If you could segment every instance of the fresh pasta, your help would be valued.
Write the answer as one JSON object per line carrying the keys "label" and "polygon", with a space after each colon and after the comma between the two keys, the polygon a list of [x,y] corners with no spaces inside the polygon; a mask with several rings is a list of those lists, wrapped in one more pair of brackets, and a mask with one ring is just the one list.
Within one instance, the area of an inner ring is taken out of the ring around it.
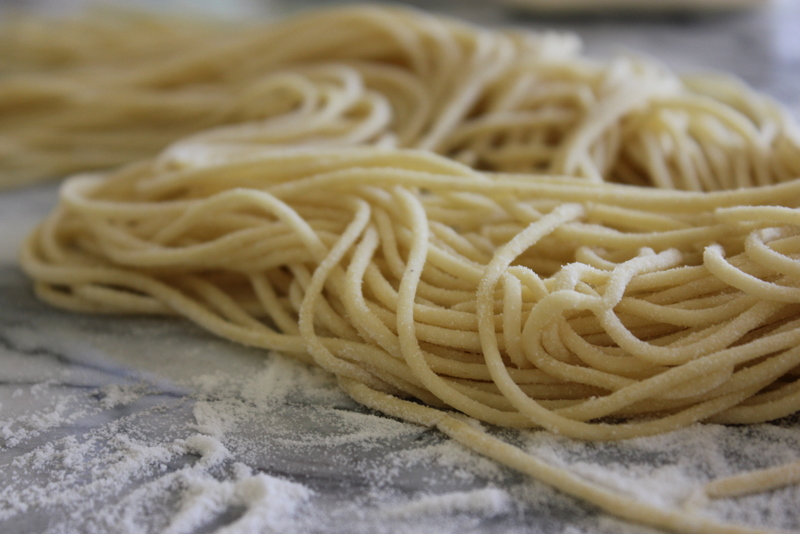
{"label": "fresh pasta", "polygon": [[[395,8],[358,7],[305,15],[256,32],[214,41],[215,55],[190,51],[123,72],[106,63],[108,79],[68,70],[62,80],[81,94],[92,88],[102,111],[93,117],[69,99],[59,100],[46,122],[22,113],[0,124],[29,125],[25,157],[48,151],[32,141],[45,123],[65,145],[101,136],[111,142],[155,127],[150,121],[161,106],[193,118],[153,137],[138,156],[154,151],[180,130],[183,136],[152,157],[108,172],[76,175],[63,183],[58,207],[27,240],[20,261],[42,299],[66,309],[102,313],[178,314],[234,342],[289,354],[330,371],[353,399],[389,415],[437,428],[471,448],[625,519],[679,532],[756,532],[755,528],[717,523],[687,511],[665,510],[627,498],[539,460],[481,430],[479,422],[513,428],[540,428],[584,440],[617,440],[666,432],[699,422],[746,424],[775,420],[800,410],[800,143],[796,124],[778,105],[731,80],[713,77],[682,80],[651,60],[624,58],[603,65],[579,56],[570,36],[494,32]],[[756,472],[711,482],[703,493],[713,499],[800,482],[800,462],[780,473]],[[205,85],[225,105],[201,117],[172,103]],[[62,172],[66,167],[30,167],[17,161],[25,173]],[[52,89],[57,75],[48,74],[41,87]],[[122,118],[122,107],[144,112]]]}
{"label": "fresh pasta", "polygon": [[[165,145],[188,134],[222,124],[234,124],[266,118],[286,111],[300,101],[313,102],[303,84],[286,83],[276,89],[281,95],[265,94],[264,77],[290,66],[328,62],[349,63],[368,84],[396,103],[409,124],[397,131],[401,145],[432,148],[451,127],[469,112],[488,83],[516,59],[557,58],[574,54],[578,42],[570,36],[530,36],[482,31],[454,21],[435,18],[407,10],[371,7],[354,7],[310,13],[278,24],[194,29],[191,25],[176,24],[173,36],[168,29],[148,30],[167,43],[157,55],[142,43],[142,24],[120,24],[113,18],[111,32],[102,24],[52,24],[46,28],[48,40],[61,34],[67,49],[59,69],[43,68],[55,62],[52,42],[34,38],[45,31],[10,24],[0,45],[13,60],[0,82],[0,169],[6,186],[88,169],[104,168],[155,155]],[[94,57],[82,51],[103,40],[112,40],[122,52]]]}
{"label": "fresh pasta", "polygon": [[[392,108],[392,123],[385,140],[398,147],[431,150],[484,170],[512,172],[547,172],[678,189],[709,190],[754,185],[794,177],[798,171],[795,154],[798,133],[779,106],[728,79],[681,80],[651,60],[624,58],[605,64],[579,56],[579,41],[572,35],[490,31],[411,11],[381,7],[351,7],[310,13],[277,24],[240,27],[112,21],[47,26],[43,29],[33,24],[10,25],[0,36],[0,55],[10,58],[0,81],[0,183],[8,186],[89,169],[101,169],[151,156],[181,137],[216,126],[257,122],[294,112],[292,122],[313,111],[326,114],[363,86],[371,109]],[[286,72],[324,66],[340,68],[341,90],[301,80]],[[114,44],[93,55],[87,52],[106,40]],[[151,47],[141,42],[144,31],[153,36]],[[52,49],[61,34],[62,55]]]}

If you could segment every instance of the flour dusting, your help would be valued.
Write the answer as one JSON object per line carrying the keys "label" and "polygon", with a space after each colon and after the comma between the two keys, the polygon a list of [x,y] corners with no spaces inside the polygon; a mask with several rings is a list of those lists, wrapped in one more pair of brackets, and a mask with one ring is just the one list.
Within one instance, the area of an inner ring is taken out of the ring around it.
{"label": "flour dusting", "polygon": [[[276,353],[266,355],[195,334],[179,341],[186,326],[146,320],[126,323],[127,334],[142,339],[138,350],[111,344],[118,332],[105,332],[100,318],[79,326],[88,334],[77,347],[90,347],[85,358],[39,382],[19,383],[2,391],[0,520],[9,534],[24,533],[33,520],[41,533],[185,534],[340,533],[356,534],[413,533],[425,530],[456,534],[488,531],[501,523],[505,532],[560,533],[637,533],[640,529],[603,514],[555,490],[470,451],[437,432],[376,414],[351,401],[327,373]],[[586,443],[539,431],[488,430],[537,457],[606,488],[658,507],[679,508],[692,504],[709,518],[800,530],[799,514],[788,503],[800,502],[797,487],[741,499],[699,503],[691,500],[700,484],[754,465],[765,467],[794,459],[800,444],[795,422],[743,428],[699,425],[667,435],[615,443]],[[23,360],[15,352],[31,346],[44,356],[56,350],[60,337],[24,338],[24,345],[0,353],[0,358],[15,361],[14,376],[34,375],[42,362],[35,357]],[[167,357],[157,357],[158,347],[168,347]]]}

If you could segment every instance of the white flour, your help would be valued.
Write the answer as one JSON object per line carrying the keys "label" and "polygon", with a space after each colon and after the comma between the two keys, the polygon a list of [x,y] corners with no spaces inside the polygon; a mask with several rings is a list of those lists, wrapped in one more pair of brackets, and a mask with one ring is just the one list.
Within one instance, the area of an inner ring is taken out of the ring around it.
{"label": "white flour", "polygon": [[[140,532],[142,526],[133,512],[169,495],[181,495],[164,526],[164,533],[179,534],[194,532],[231,508],[241,508],[240,517],[218,532],[235,533],[278,532],[297,507],[309,499],[313,493],[302,485],[252,471],[242,463],[231,463],[231,480],[217,480],[214,470],[231,458],[230,452],[218,437],[224,436],[226,427],[222,420],[234,420],[243,410],[232,409],[224,402],[213,408],[206,401],[197,401],[195,408],[198,424],[194,426],[205,431],[180,438],[141,437],[148,424],[142,421],[158,412],[158,407],[110,422],[80,436],[71,436],[50,441],[14,458],[8,467],[9,482],[0,492],[0,520],[6,520],[37,509],[56,508],[72,508],[62,526],[52,525],[51,532],[71,531],[75,522],[93,516],[81,526],[88,531]],[[70,394],[56,400],[56,410],[22,416],[3,424],[5,444],[7,448],[29,441],[47,428],[68,425],[81,416],[96,415],[110,408],[129,405],[142,397],[143,385],[135,384],[130,386],[112,385],[100,389],[95,409],[88,408],[67,416],[61,407],[78,403],[79,395]],[[185,455],[195,458],[179,469],[167,466]],[[110,506],[95,507],[105,497],[124,496],[121,500]],[[43,385],[34,385],[30,390],[41,392]],[[30,483],[39,477],[40,483]]]}
{"label": "white flour", "polygon": [[476,512],[490,517],[498,515],[510,509],[511,505],[509,495],[504,491],[494,488],[488,488],[469,492],[455,492],[445,495],[425,496],[418,500],[392,508],[387,509],[387,516],[392,518],[403,517],[416,517],[424,515],[433,515],[450,514],[460,512]]}
{"label": "white flour", "polygon": [[[330,376],[278,355],[273,355],[249,373],[227,374],[218,371],[194,375],[178,387],[186,389],[188,396],[164,396],[148,383],[114,384],[79,392],[60,389],[52,381],[17,389],[13,399],[49,397],[49,405],[2,422],[4,447],[13,457],[3,468],[4,485],[0,493],[0,520],[8,524],[39,516],[50,517],[41,532],[89,532],[190,534],[201,531],[228,534],[287,532],[326,532],[318,513],[330,496],[322,495],[278,464],[271,475],[263,459],[292,457],[315,467],[296,472],[318,471],[353,481],[357,498],[337,503],[342,509],[331,514],[350,514],[354,532],[413,532],[422,525],[456,533],[447,526],[455,516],[468,528],[499,517],[524,516],[532,510],[576,506],[571,499],[498,466],[429,431],[360,410],[337,389]],[[600,484],[659,506],[680,507],[701,480],[737,470],[736,461],[756,458],[765,465],[791,459],[800,446],[800,436],[792,428],[764,427],[755,432],[711,426],[688,429],[663,437],[632,440],[622,444],[584,444],[544,433],[505,432],[531,453],[572,470]],[[796,488],[783,490],[783,495],[752,497],[746,511],[729,503],[713,504],[706,509],[712,516],[796,528],[797,512],[785,503],[799,502]],[[553,532],[620,532],[627,528],[619,521],[594,516],[580,505],[574,513],[584,526],[562,525]],[[327,450],[356,450],[350,465],[323,462]],[[46,431],[71,426],[73,433],[62,438]],[[92,422],[87,432],[77,430],[83,420]],[[331,531],[346,531],[335,521]],[[726,449],[740,451],[732,457]],[[682,455],[688,446],[693,455]]]}

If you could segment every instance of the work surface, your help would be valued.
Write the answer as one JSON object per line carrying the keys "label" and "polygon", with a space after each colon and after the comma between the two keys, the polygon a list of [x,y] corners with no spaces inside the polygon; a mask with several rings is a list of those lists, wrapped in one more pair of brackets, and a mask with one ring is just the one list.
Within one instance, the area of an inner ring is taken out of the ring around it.
{"label": "work surface", "polygon": [[[56,203],[57,185],[45,185],[0,193],[0,531],[7,533],[40,532],[456,532],[647,532],[608,516],[466,450],[436,432],[371,413],[347,398],[328,375],[287,358],[229,344],[180,319],[79,315],[53,309],[35,299],[31,285],[16,265],[16,249],[36,222]],[[508,13],[487,2],[441,2],[430,3],[436,9],[481,23],[576,31],[585,41],[589,54],[602,57],[625,51],[652,54],[680,72],[728,71],[783,102],[797,116],[800,112],[800,7],[794,2],[777,3],[761,12],[692,17],[544,20]],[[540,432],[497,431],[535,456],[657,505],[680,506],[698,484],[715,477],[796,460],[800,445],[800,418],[796,416],[773,424],[748,427],[696,426],[665,436],[611,444],[583,443]],[[703,507],[712,518],[793,531],[800,530],[800,489],[791,488],[757,496],[711,503]],[[226,6],[227,12],[282,15],[297,7],[236,2]]]}

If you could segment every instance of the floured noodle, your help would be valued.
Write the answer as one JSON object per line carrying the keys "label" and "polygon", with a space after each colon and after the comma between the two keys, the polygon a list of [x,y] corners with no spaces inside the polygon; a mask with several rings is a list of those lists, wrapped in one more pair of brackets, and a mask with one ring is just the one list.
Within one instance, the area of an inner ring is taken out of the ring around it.
{"label": "floured noodle", "polygon": [[[150,159],[104,174],[74,176],[63,185],[59,205],[24,245],[20,260],[42,299],[81,312],[181,314],[220,336],[243,344],[286,352],[330,370],[353,398],[384,413],[438,428],[471,448],[628,520],[681,532],[753,532],[758,530],[713,522],[697,513],[656,508],[620,495],[539,460],[467,423],[457,412],[496,426],[545,429],[579,439],[614,440],[662,433],[702,421],[737,424],[771,421],[800,409],[800,215],[800,149],[795,122],[773,102],[732,81],[715,78],[681,80],[650,60],[625,58],[601,65],[570,50],[571,38],[491,32],[413,12],[382,8],[346,8],[297,17],[256,34],[229,36],[213,55],[191,52],[117,75],[110,83],[132,90],[130,104],[170,79],[170,98],[195,92],[200,79],[235,111],[219,122],[236,123],[190,134]],[[777,478],[758,472],[710,483],[707,497],[731,496],[798,482],[796,465]],[[93,125],[107,137],[153,124],[110,120]],[[55,112],[64,124],[84,113],[70,103]],[[278,39],[285,44],[259,56],[251,51]],[[79,78],[83,88],[100,82]]]}

